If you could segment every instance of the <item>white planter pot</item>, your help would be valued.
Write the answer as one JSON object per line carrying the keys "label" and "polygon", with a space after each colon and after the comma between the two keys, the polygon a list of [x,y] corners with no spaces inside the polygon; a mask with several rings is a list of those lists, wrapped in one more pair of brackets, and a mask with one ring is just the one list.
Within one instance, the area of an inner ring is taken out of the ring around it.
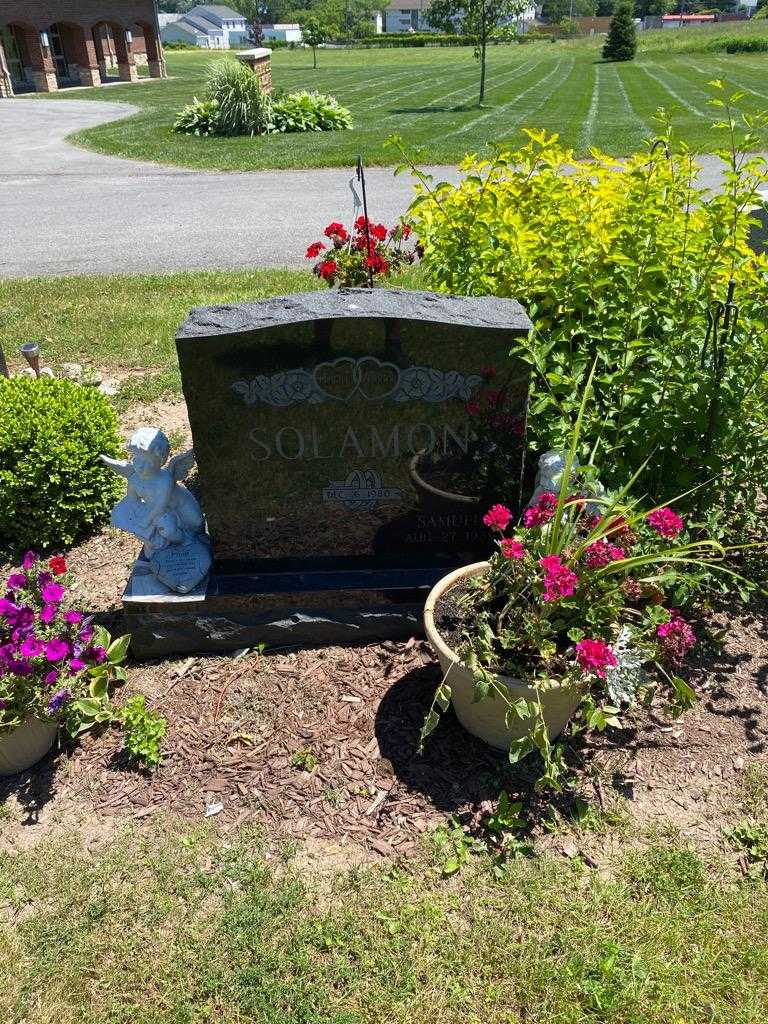
{"label": "white planter pot", "polygon": [[58,724],[30,718],[8,733],[0,733],[0,776],[14,775],[30,767],[43,758],[53,746],[58,730]]}
{"label": "white planter pot", "polygon": [[[507,704],[500,696],[490,695],[479,702],[474,701],[474,682],[472,673],[455,652],[444,642],[435,625],[434,618],[435,607],[441,597],[456,584],[467,578],[485,573],[490,563],[483,561],[460,568],[443,577],[431,590],[425,604],[424,617],[425,632],[438,657],[442,669],[451,688],[452,701],[457,717],[466,730],[497,749],[507,750],[512,742],[527,735],[531,721],[512,718],[510,729],[506,723]],[[541,697],[545,723],[551,740],[560,734],[578,706],[583,691],[580,687],[563,685],[542,692]],[[536,690],[521,680],[497,674],[496,681],[505,687],[512,699],[536,700]]]}

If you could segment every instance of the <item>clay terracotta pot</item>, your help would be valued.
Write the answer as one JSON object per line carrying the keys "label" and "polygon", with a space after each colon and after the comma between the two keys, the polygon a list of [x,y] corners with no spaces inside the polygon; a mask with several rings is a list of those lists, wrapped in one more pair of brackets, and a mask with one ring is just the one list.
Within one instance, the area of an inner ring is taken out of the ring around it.
{"label": "clay terracotta pot", "polygon": [[[507,750],[512,742],[526,735],[530,727],[529,720],[511,718],[511,729],[506,724],[507,703],[500,697],[493,695],[474,703],[474,685],[472,672],[442,638],[435,625],[434,614],[437,603],[444,594],[464,579],[485,573],[490,565],[486,560],[460,568],[443,577],[430,591],[424,608],[424,626],[428,639],[436,653],[451,690],[453,707],[460,722],[466,730],[497,749]],[[583,692],[581,687],[562,685],[542,692],[541,696],[545,722],[551,739],[560,734],[578,706]],[[521,680],[498,674],[495,679],[507,689],[511,698],[533,700],[537,697],[535,689]]]}
{"label": "clay terracotta pot", "polygon": [[7,733],[0,733],[0,776],[14,775],[32,766],[44,757],[52,747],[58,731],[58,723],[29,718],[20,725]]}
{"label": "clay terracotta pot", "polygon": [[436,512],[463,512],[470,513],[479,507],[480,499],[476,496],[469,496],[442,490],[430,484],[419,473],[423,452],[414,455],[409,462],[409,476],[419,499],[420,507],[426,510]]}

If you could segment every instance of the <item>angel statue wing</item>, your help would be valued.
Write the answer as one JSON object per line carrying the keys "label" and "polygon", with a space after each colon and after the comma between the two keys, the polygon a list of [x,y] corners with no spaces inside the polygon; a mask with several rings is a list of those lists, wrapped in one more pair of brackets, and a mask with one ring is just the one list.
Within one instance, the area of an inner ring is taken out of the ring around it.
{"label": "angel statue wing", "polygon": [[179,483],[183,481],[190,472],[195,462],[194,450],[190,449],[171,458],[168,462],[166,468],[171,474],[175,482]]}
{"label": "angel statue wing", "polygon": [[101,461],[118,474],[128,479],[133,474],[134,470],[130,460],[120,460],[109,457],[102,454],[99,457]]}

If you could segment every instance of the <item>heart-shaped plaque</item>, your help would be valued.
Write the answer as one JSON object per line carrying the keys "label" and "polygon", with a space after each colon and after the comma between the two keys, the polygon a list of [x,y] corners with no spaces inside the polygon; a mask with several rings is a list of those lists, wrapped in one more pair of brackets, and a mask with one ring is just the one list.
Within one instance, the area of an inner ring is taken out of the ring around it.
{"label": "heart-shaped plaque", "polygon": [[394,363],[382,362],[371,356],[361,358],[358,362],[359,382],[359,393],[362,398],[369,401],[383,401],[397,390],[400,380],[400,370]]}
{"label": "heart-shaped plaque", "polygon": [[357,361],[349,357],[342,357],[332,362],[318,363],[314,370],[314,376],[315,382],[320,391],[332,399],[343,402],[349,401],[358,388],[359,382],[359,372]]}
{"label": "heart-shaped plaque", "polygon": [[173,544],[153,554],[149,561],[156,577],[173,591],[184,594],[189,593],[203,580],[209,571],[212,559],[209,543],[195,539],[185,544],[177,545]]}

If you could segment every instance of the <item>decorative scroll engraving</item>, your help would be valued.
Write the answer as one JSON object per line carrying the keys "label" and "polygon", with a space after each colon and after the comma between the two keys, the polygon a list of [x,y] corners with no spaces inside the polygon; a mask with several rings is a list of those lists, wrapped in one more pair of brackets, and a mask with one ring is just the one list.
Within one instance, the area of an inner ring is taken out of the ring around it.
{"label": "decorative scroll engraving", "polygon": [[340,503],[352,511],[369,511],[377,505],[385,503],[402,503],[403,492],[397,488],[384,487],[378,473],[373,470],[355,470],[349,474],[345,481],[334,481],[322,490],[323,501],[329,503]]}
{"label": "decorative scroll engraving", "polygon": [[391,363],[368,356],[358,359],[343,357],[332,362],[318,364],[313,371],[300,368],[238,381],[230,386],[247,406],[262,404],[283,408],[295,405],[334,402],[348,403],[354,399],[372,402],[402,402],[416,401],[439,403],[454,399],[467,401],[482,382],[480,375],[466,375],[454,370],[442,370],[427,366],[412,366],[402,369]]}

